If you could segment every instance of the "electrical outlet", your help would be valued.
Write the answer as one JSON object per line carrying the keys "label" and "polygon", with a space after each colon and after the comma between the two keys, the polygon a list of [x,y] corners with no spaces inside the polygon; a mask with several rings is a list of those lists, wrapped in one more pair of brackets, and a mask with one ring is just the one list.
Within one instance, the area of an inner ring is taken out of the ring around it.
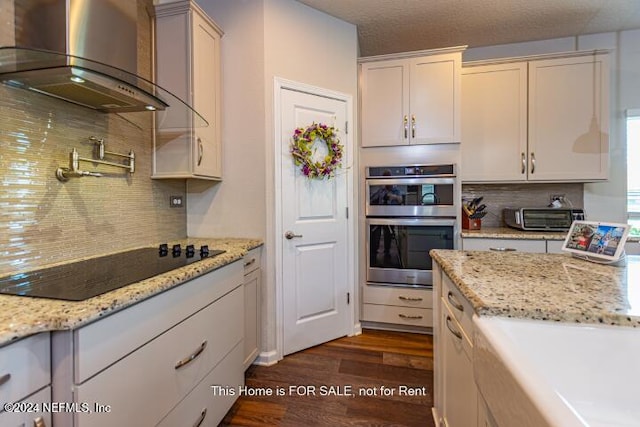
{"label": "electrical outlet", "polygon": [[557,200],[562,203],[565,199],[565,194],[553,194],[551,195],[550,196],[550,203],[552,203]]}
{"label": "electrical outlet", "polygon": [[179,208],[183,206],[183,196],[170,196],[170,207],[177,207]]}

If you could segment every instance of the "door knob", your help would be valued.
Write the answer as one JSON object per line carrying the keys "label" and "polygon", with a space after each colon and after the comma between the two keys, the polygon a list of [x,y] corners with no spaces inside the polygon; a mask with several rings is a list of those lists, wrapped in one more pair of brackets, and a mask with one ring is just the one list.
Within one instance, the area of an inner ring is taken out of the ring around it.
{"label": "door knob", "polygon": [[294,232],[290,231],[286,231],[284,235],[286,239],[290,240],[294,238],[301,238],[302,236],[303,235],[294,234]]}

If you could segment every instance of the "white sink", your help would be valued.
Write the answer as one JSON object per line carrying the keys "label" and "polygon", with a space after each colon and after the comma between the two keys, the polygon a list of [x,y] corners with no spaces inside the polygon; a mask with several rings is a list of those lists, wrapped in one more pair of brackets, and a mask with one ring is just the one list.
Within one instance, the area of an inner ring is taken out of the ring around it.
{"label": "white sink", "polygon": [[640,426],[640,330],[629,327],[574,324],[493,317],[475,317],[476,331],[476,345],[474,349],[474,365],[478,387],[500,425],[513,425],[514,407],[524,414],[525,421],[519,420],[518,425],[583,426]]}

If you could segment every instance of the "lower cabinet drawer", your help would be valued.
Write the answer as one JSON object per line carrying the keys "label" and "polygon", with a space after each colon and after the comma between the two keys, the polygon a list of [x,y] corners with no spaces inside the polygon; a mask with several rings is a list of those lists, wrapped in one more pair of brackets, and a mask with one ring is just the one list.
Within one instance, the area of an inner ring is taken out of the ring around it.
{"label": "lower cabinet drawer", "polygon": [[[49,386],[26,398],[18,403],[27,405],[23,409],[17,404],[14,408],[16,412],[0,412],[0,426],[5,427],[24,427],[37,426],[36,421],[40,419],[44,422],[46,427],[51,427],[51,412],[44,412],[51,410],[43,405],[51,402],[51,388]],[[1,403],[7,403],[3,399]]]}
{"label": "lower cabinet drawer", "polygon": [[[244,298],[243,287],[239,286],[229,293],[153,340],[122,360],[76,388],[76,402],[87,403],[91,406],[95,404],[109,406],[110,413],[95,412],[75,414],[75,427],[93,427],[123,425],[149,426],[155,425],[208,374],[243,337],[243,310]],[[238,356],[240,364],[243,356]]]}
{"label": "lower cabinet drawer", "polygon": [[[188,396],[161,421],[158,427],[192,426],[217,426],[238,397],[239,387],[244,384],[243,351],[243,344],[238,344],[218,365]],[[213,390],[211,386],[219,386],[224,389],[233,391],[233,393],[222,393],[217,389]]]}
{"label": "lower cabinet drawer", "polygon": [[409,325],[425,327],[433,327],[433,313],[432,309],[427,309],[407,307],[402,307],[373,304],[365,304],[363,306],[363,316],[362,320],[403,325]]}
{"label": "lower cabinet drawer", "polygon": [[20,400],[51,383],[50,333],[40,333],[0,348],[0,402],[15,402]]}
{"label": "lower cabinet drawer", "polygon": [[463,250],[493,251],[500,252],[512,252],[514,251],[536,253],[546,253],[546,244],[545,240],[508,239],[474,238],[464,238],[462,242]]}
{"label": "lower cabinet drawer", "polygon": [[417,288],[403,288],[388,286],[365,285],[364,290],[363,302],[366,304],[377,304],[397,306],[423,308],[433,308],[433,293],[432,289],[428,288],[421,289]]}

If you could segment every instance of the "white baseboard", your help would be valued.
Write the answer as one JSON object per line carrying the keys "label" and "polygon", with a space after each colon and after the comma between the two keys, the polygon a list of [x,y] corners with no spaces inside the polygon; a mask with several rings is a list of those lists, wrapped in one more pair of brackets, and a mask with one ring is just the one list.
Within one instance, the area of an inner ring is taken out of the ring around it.
{"label": "white baseboard", "polygon": [[351,336],[355,336],[363,334],[362,333],[362,326],[360,322],[359,322],[355,324],[352,330],[352,332]]}
{"label": "white baseboard", "polygon": [[263,366],[270,366],[276,364],[280,359],[278,356],[276,349],[268,352],[261,352],[253,363],[253,364]]}

